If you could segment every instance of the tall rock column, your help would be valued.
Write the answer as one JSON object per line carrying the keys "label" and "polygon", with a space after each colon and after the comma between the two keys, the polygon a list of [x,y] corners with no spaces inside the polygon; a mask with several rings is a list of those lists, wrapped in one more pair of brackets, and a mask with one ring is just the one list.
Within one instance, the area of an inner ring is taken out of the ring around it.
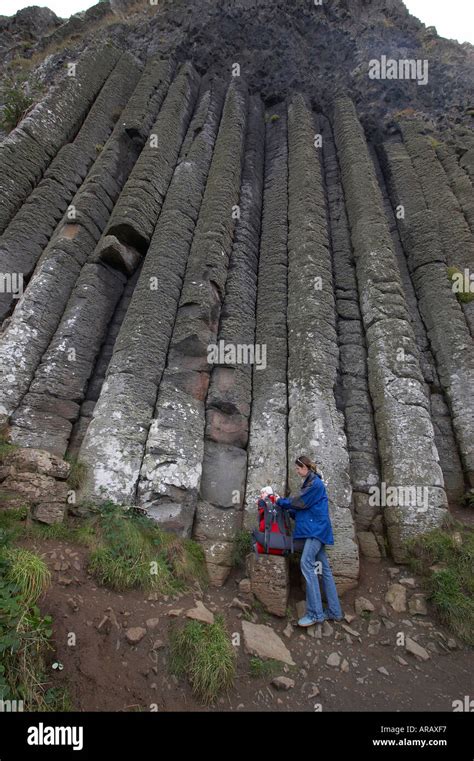
{"label": "tall rock column", "polygon": [[287,109],[285,104],[272,109],[266,128],[265,151],[264,187],[258,277],[255,343],[266,351],[266,368],[254,367],[252,383],[252,404],[249,436],[247,477],[243,525],[249,530],[256,526],[257,518],[255,500],[263,486],[272,485],[281,496],[285,493],[287,480],[287,327],[286,323],[287,295],[288,192],[287,137]]}
{"label": "tall rock column", "polygon": [[342,412],[337,409],[334,393],[339,359],[331,257],[329,243],[325,194],[321,165],[321,148],[314,143],[319,132],[312,114],[302,96],[298,95],[291,100],[288,111],[289,179],[288,302],[288,386],[289,406],[288,427],[289,483],[292,492],[299,488],[300,480],[294,470],[293,460],[301,453],[308,453],[318,464],[327,488],[336,543],[331,550],[333,570],[339,590],[343,591],[356,585],[359,571],[358,552],[351,509],[352,494],[349,469],[349,459]]}
{"label": "tall rock column", "polygon": [[361,552],[372,559],[378,559],[384,552],[384,532],[381,508],[370,503],[370,487],[379,485],[380,479],[378,452],[373,411],[368,385],[367,350],[360,308],[355,268],[352,251],[350,233],[333,134],[328,120],[323,119],[323,152],[329,219],[340,360],[340,389],[344,414],[353,493],[354,515]]}
{"label": "tall rock column", "polygon": [[[400,231],[408,258],[408,264],[417,294],[419,306],[436,361],[439,378],[449,404],[452,423],[467,482],[474,486],[474,407],[472,390],[474,386],[474,356],[472,340],[459,303],[452,291],[447,275],[446,256],[438,236],[436,221],[433,212],[427,209],[418,175],[403,144],[394,142],[385,142],[383,149],[393,204],[406,206],[404,218],[398,221]],[[417,204],[412,203],[414,198],[419,199]]]}
{"label": "tall rock column", "polygon": [[[120,504],[130,504],[134,502],[146,442],[175,320],[184,276],[220,123],[223,99],[222,86],[207,81],[202,83],[197,107],[184,141],[179,159],[128,310],[116,340],[107,375],[81,448],[80,458],[89,465],[85,491],[91,498],[100,499],[102,495]],[[116,410],[116,415],[110,416],[110,409]]]}
{"label": "tall rock column", "polygon": [[138,490],[139,503],[152,510],[157,519],[173,524],[187,536],[191,532],[201,478],[204,449],[205,400],[209,382],[211,366],[208,361],[209,348],[216,341],[233,238],[239,196],[247,119],[247,92],[238,80],[234,80],[230,86],[224,109],[218,137],[188,261],[180,300],[169,348],[167,363],[161,382],[152,423],[149,431]]}
{"label": "tall rock column", "polygon": [[381,195],[362,129],[351,100],[345,98],[335,101],[334,130],[345,194],[356,266],[360,302],[368,349],[369,386],[374,407],[383,482],[390,491],[390,498],[383,507],[391,550],[396,562],[406,559],[404,541],[410,537],[440,525],[446,514],[446,499],[430,415],[429,405],[418,360],[417,349],[390,235],[384,213]]}
{"label": "tall rock column", "polygon": [[246,475],[248,432],[252,392],[252,366],[264,369],[266,358],[255,344],[255,310],[262,199],[264,140],[264,110],[259,97],[253,97],[250,102],[244,167],[240,194],[239,211],[221,315],[216,350],[206,402],[206,420],[203,467],[194,531],[195,538],[201,542],[205,551],[209,576],[212,583],[219,585],[225,581],[231,569],[234,537],[241,523]]}

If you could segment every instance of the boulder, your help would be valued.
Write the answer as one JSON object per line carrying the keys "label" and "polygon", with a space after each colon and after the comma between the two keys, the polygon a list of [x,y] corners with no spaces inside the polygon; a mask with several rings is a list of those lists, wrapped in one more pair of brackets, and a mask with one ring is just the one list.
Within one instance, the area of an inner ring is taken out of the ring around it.
{"label": "boulder", "polygon": [[247,559],[247,571],[250,579],[251,591],[269,613],[282,617],[286,615],[289,593],[289,559],[280,556],[262,555],[256,557],[253,552]]}
{"label": "boulder", "polygon": [[254,624],[243,620],[242,624],[245,652],[263,659],[270,659],[280,661],[290,666],[295,665],[290,652],[284,643],[271,627],[264,625]]}
{"label": "boulder", "polygon": [[389,588],[385,596],[385,601],[390,604],[393,609],[397,612],[403,612],[407,610],[406,599],[407,601],[407,595],[406,588],[400,584],[394,582]]}

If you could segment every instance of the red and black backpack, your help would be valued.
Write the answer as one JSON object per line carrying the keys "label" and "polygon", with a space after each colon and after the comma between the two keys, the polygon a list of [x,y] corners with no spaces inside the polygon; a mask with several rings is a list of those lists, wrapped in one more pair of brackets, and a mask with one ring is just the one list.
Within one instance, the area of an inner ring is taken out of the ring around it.
{"label": "red and black backpack", "polygon": [[[286,555],[294,551],[294,546],[290,518],[287,512],[276,504],[276,499],[273,494],[263,499],[258,500],[259,525],[258,529],[253,530],[254,547],[256,554]],[[260,505],[264,500],[265,506]]]}

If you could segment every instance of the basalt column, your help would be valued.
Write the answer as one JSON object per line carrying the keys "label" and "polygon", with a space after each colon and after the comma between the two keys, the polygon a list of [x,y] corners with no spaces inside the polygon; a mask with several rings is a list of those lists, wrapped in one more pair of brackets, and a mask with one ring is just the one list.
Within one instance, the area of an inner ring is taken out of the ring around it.
{"label": "basalt column", "polygon": [[[405,217],[399,220],[399,227],[408,257],[408,263],[418,298],[419,306],[436,361],[439,378],[449,404],[453,427],[461,457],[466,478],[470,485],[474,486],[474,411],[472,390],[474,386],[474,355],[472,349],[472,340],[459,304],[453,292],[447,275],[446,256],[438,236],[436,221],[433,214],[426,206],[418,175],[403,144],[395,142],[385,142],[384,147],[385,161],[394,205],[407,204]],[[412,203],[416,197],[418,204]]]}
{"label": "basalt column", "polygon": [[354,515],[361,552],[369,558],[375,560],[385,553],[384,533],[381,509],[370,500],[370,488],[379,485],[380,479],[377,443],[372,405],[368,384],[366,341],[359,304],[356,275],[344,197],[332,131],[328,121],[325,117],[322,121],[323,131],[323,150],[330,228],[330,235],[337,318],[337,330],[340,356],[341,394],[350,463],[351,480],[353,492]]}
{"label": "basalt column", "polygon": [[287,480],[287,278],[288,213],[287,112],[286,105],[281,105],[270,112],[266,127],[264,185],[258,277],[255,342],[265,353],[265,367],[253,367],[251,416],[248,449],[248,460],[244,518],[244,528],[251,529],[256,526],[256,498],[264,486],[270,485],[281,495],[285,495]]}
{"label": "basalt column", "polygon": [[61,147],[75,136],[100,89],[120,57],[120,51],[112,45],[106,45],[92,51],[85,51],[67,72],[56,87],[52,88],[45,98],[39,103],[31,111],[0,145],[0,165],[2,169],[0,180],[0,233],[2,233],[18,209],[36,185],[44,172]]}
{"label": "basalt column", "polygon": [[211,367],[208,362],[209,347],[216,342],[234,230],[240,187],[247,116],[247,94],[242,84],[235,79],[230,86],[204,196],[190,253],[164,374],[160,386],[153,420],[148,436],[138,492],[139,503],[154,509],[154,514],[189,535],[191,531],[201,478],[204,449],[205,415],[205,402]]}
{"label": "basalt column", "polygon": [[321,166],[321,148],[316,141],[319,129],[303,97],[298,95],[290,101],[288,113],[289,179],[288,301],[288,390],[289,404],[288,427],[289,477],[290,490],[295,491],[301,483],[294,471],[293,460],[302,452],[308,452],[317,462],[327,487],[336,543],[331,551],[333,569],[339,590],[343,591],[356,585],[359,571],[358,552],[351,509],[352,494],[349,469],[349,459],[342,412],[337,409],[334,393],[339,356],[336,328],[336,317],[324,187]]}
{"label": "basalt column", "polygon": [[[81,459],[90,465],[86,490],[89,495],[100,498],[102,494],[118,503],[130,505],[134,501],[149,428],[164,367],[182,287],[182,283],[200,209],[220,121],[223,101],[223,86],[205,80],[202,84],[197,108],[186,135],[178,162],[131,302],[117,339],[105,381],[81,449]],[[118,413],[111,417],[110,409]]]}
{"label": "basalt column", "polygon": [[[119,122],[73,199],[70,211],[65,214],[40,258],[26,290],[19,302],[0,341],[0,418],[9,416],[17,407],[29,386],[35,371],[57,328],[82,267],[93,253],[108,220],[115,203],[141,149],[141,145],[131,139]],[[137,71],[130,61],[128,77],[136,78]]]}
{"label": "basalt column", "polygon": [[[446,499],[430,415],[429,402],[426,395],[415,342],[389,230],[385,219],[381,195],[362,129],[351,101],[345,98],[335,102],[334,130],[352,238],[361,308],[368,349],[369,386],[374,409],[383,481],[397,504],[383,507],[391,550],[396,562],[406,559],[404,543],[409,537],[440,525],[446,514]],[[407,488],[412,490],[422,488],[422,499],[404,500]]]}
{"label": "basalt column", "polygon": [[[74,141],[63,146],[46,171],[42,180],[19,210],[0,238],[0,256],[2,272],[20,272],[25,280],[30,276],[42,251],[48,242],[54,229],[66,210],[74,194],[81,185],[98,153],[103,147],[117,121],[128,131],[130,122],[136,120],[140,93],[146,90],[147,116],[156,114],[160,103],[154,112],[156,96],[164,97],[168,84],[170,66],[167,62],[149,61],[137,86],[138,72],[133,59],[127,54],[123,54],[95,101]],[[16,303],[13,293],[0,293],[0,322]],[[155,78],[153,82],[148,82],[152,73]],[[129,100],[126,112],[122,110]]]}
{"label": "basalt column", "polygon": [[[418,300],[410,272],[406,252],[407,238],[399,233],[403,224],[402,216],[412,217],[418,209],[427,210],[420,187],[415,195],[404,196],[404,200],[395,202],[392,207],[384,176],[377,156],[373,153],[374,166],[383,196],[385,213],[389,224],[405,297],[411,318],[419,354],[420,367],[425,381],[425,391],[430,403],[430,410],[435,436],[435,443],[437,448],[448,500],[457,500],[464,492],[464,478],[452,426],[450,412],[445,401],[425,325],[420,312]],[[395,212],[400,219],[396,219]]]}
{"label": "basalt column", "polygon": [[[0,259],[3,272],[21,272],[24,279],[30,276],[42,251],[48,242],[54,229],[66,210],[74,194],[81,185],[97,154],[108,138],[116,121],[131,95],[139,77],[139,72],[131,56],[123,54],[95,101],[86,119],[74,141],[62,147],[48,168],[42,180],[22,206],[0,238]],[[0,293],[0,322],[8,313],[15,301],[12,293]]]}
{"label": "basalt column", "polygon": [[[423,127],[415,123],[402,121],[400,125],[405,146],[415,168],[428,208],[434,212],[433,217],[444,252],[448,266],[456,267],[462,272],[466,269],[471,272],[474,270],[474,238],[464,216],[458,200],[451,189],[446,175],[438,159],[434,148],[426,135],[422,134]],[[462,307],[471,335],[474,336],[474,301],[462,303]]]}
{"label": "basalt column", "polygon": [[[97,355],[105,336],[106,330],[126,281],[126,275],[134,270],[130,266],[121,271],[119,259],[116,270],[101,255],[101,241],[97,251],[83,267],[54,337],[37,370],[33,381],[19,408],[13,417],[12,440],[21,445],[42,447],[62,456],[66,450],[73,423],[78,417],[80,404]],[[187,124],[186,111],[189,118],[193,103],[193,78],[184,71],[172,85],[162,109],[156,126],[156,136],[161,146],[160,155],[161,169],[159,181],[166,187],[172,173]],[[128,195],[130,184],[142,167],[139,159],[121,196]],[[175,113],[180,103],[183,107],[181,133],[175,122]],[[50,414],[44,419],[46,408]]]}
{"label": "basalt column", "polygon": [[259,97],[250,100],[245,158],[236,228],[219,328],[215,358],[210,355],[209,360],[214,362],[206,402],[206,418],[204,454],[199,500],[197,507],[194,536],[204,547],[210,581],[215,584],[223,584],[231,569],[234,537],[241,524],[246,472],[248,433],[252,391],[252,365],[262,365],[262,356],[254,343],[255,331],[255,310],[260,227],[261,219],[265,122],[263,107]]}

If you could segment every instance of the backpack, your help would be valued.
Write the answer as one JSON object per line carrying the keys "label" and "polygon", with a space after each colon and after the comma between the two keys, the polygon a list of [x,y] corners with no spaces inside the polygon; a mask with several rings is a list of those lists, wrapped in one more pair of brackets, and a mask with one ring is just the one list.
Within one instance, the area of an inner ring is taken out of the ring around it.
{"label": "backpack", "polygon": [[252,534],[254,541],[254,549],[257,554],[286,555],[295,550],[289,514],[268,497],[265,497],[265,507],[259,507],[259,528],[253,530]]}

